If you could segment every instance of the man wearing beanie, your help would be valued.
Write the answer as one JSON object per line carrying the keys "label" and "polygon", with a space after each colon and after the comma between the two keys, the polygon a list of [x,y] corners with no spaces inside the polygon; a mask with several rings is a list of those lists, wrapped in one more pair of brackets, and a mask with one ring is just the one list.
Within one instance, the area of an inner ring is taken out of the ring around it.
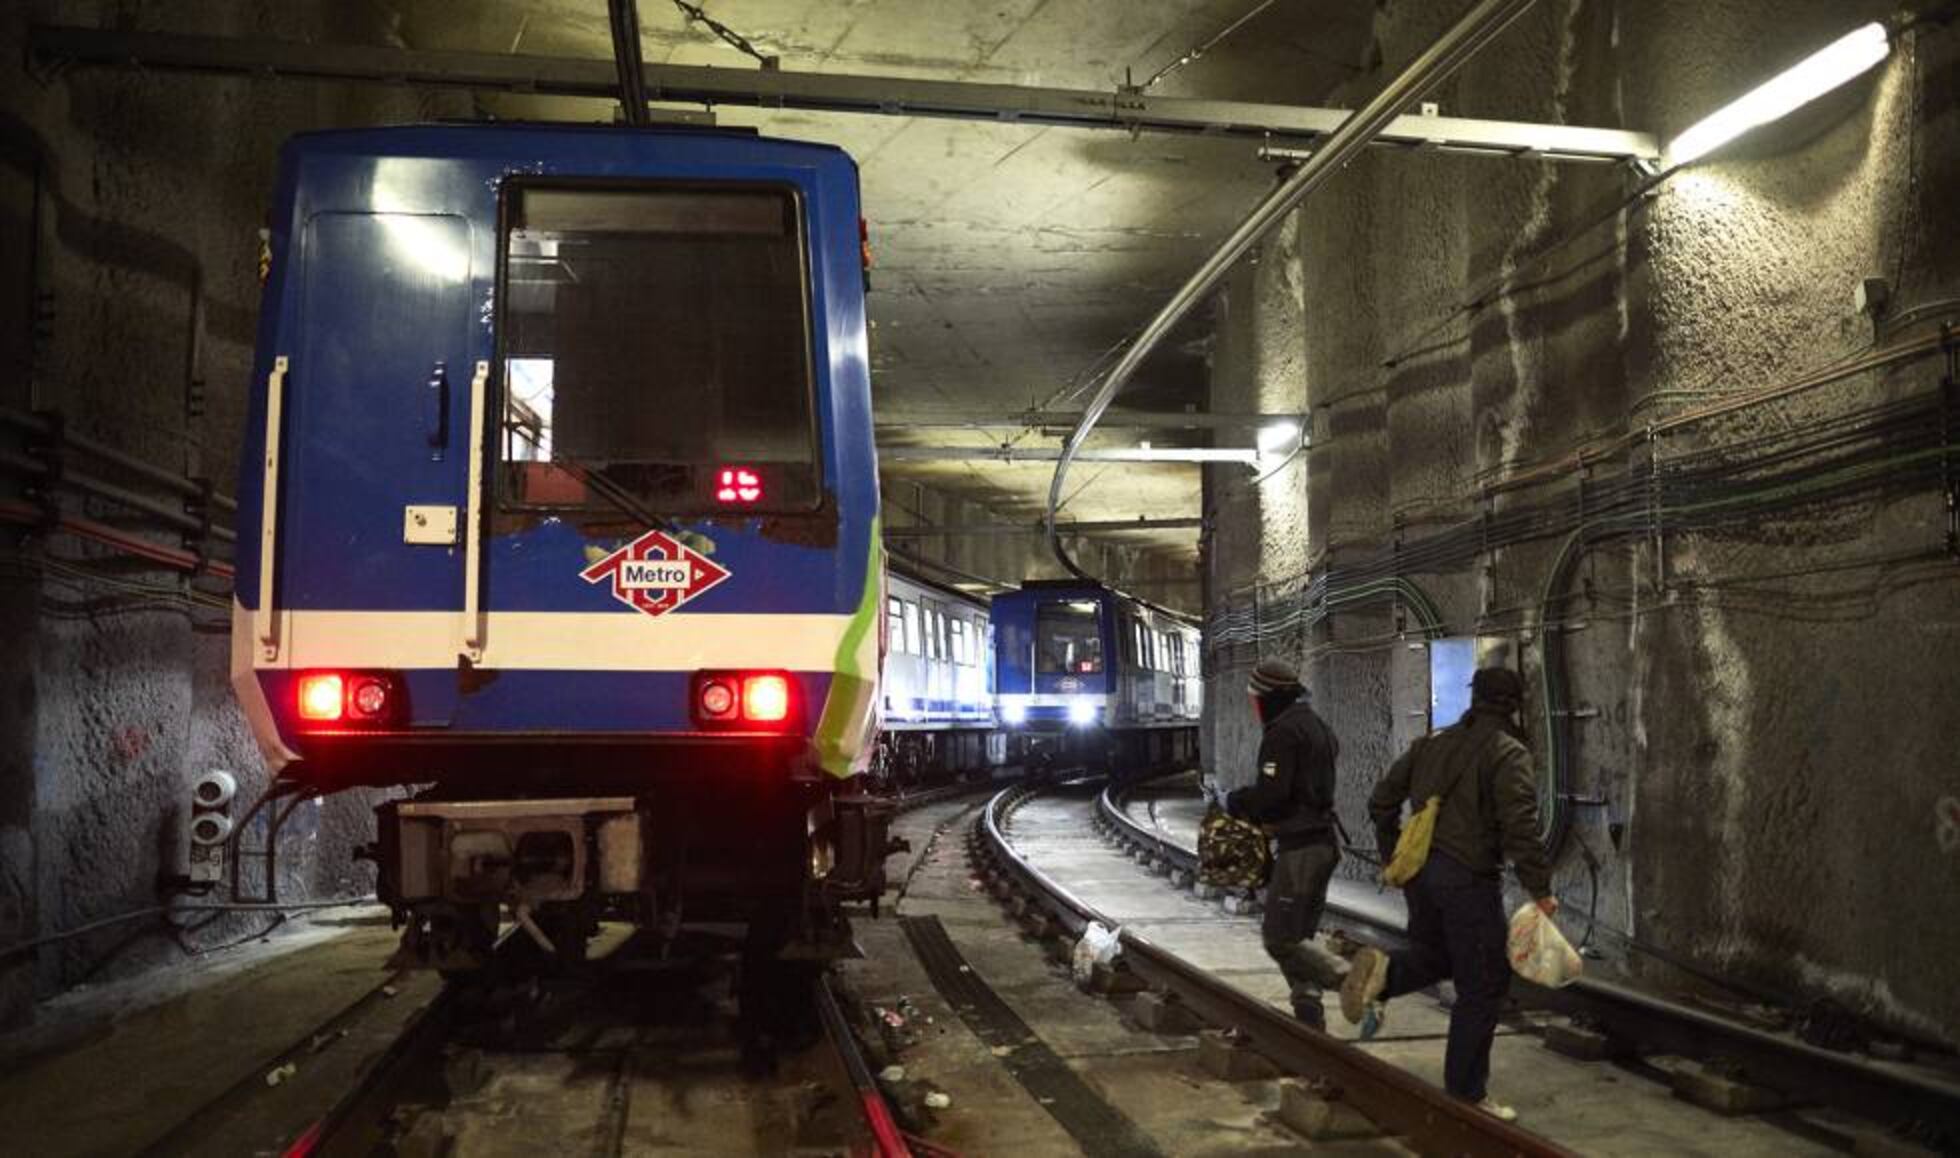
{"label": "man wearing beanie", "polygon": [[1248,685],[1255,712],[1264,726],[1254,783],[1231,792],[1223,804],[1230,815],[1261,825],[1274,836],[1277,845],[1262,924],[1263,946],[1286,978],[1295,1015],[1303,1022],[1324,1030],[1323,990],[1338,986],[1346,973],[1339,959],[1312,942],[1325,906],[1329,882],[1340,855],[1335,841],[1333,816],[1337,743],[1329,727],[1312,709],[1294,668],[1270,659],[1256,666]]}
{"label": "man wearing beanie", "polygon": [[1492,1042],[1510,977],[1500,871],[1507,856],[1524,887],[1547,915],[1555,911],[1548,863],[1540,840],[1536,781],[1530,754],[1513,723],[1526,691],[1522,677],[1505,667],[1485,667],[1473,674],[1471,707],[1457,724],[1417,740],[1389,769],[1370,796],[1370,811],[1385,860],[1399,839],[1405,800],[1419,809],[1432,796],[1441,800],[1426,861],[1406,886],[1409,948],[1388,953],[1367,947],[1358,952],[1342,992],[1343,1013],[1370,1037],[1384,1015],[1379,1001],[1453,979],[1457,997],[1451,1015],[1445,1062],[1446,1090],[1508,1121],[1516,1111],[1490,1100],[1487,1087]]}

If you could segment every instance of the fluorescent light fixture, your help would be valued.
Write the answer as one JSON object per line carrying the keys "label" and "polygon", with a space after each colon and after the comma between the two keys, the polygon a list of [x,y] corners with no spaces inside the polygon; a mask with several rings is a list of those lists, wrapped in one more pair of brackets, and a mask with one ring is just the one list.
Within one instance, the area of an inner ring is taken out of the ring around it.
{"label": "fluorescent light fixture", "polygon": [[1666,168],[1687,164],[1755,128],[1778,119],[1869,70],[1888,56],[1890,45],[1885,25],[1876,22],[1860,27],[1689,128],[1670,143],[1663,158]]}
{"label": "fluorescent light fixture", "polygon": [[1300,437],[1300,427],[1296,422],[1283,421],[1264,426],[1257,434],[1257,447],[1261,453],[1275,453],[1289,448]]}

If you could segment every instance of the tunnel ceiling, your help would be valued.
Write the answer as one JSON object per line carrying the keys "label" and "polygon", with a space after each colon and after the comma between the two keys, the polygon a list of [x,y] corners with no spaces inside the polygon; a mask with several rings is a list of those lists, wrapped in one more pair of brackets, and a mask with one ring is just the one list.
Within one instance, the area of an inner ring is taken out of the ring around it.
{"label": "tunnel ceiling", "polygon": [[[1247,141],[930,119],[722,108],[719,123],[841,145],[859,161],[874,260],[870,313],[874,396],[881,413],[1019,411],[1046,403],[1065,409],[1111,347],[1136,330],[1275,180]],[[1139,82],[1257,7],[1259,0],[710,0],[705,10],[792,70],[1111,90],[1131,71]],[[1156,85],[1156,94],[1303,104],[1321,101],[1362,59],[1373,5],[1366,0],[1277,0],[1209,52]],[[399,37],[410,48],[594,57],[611,54],[605,0],[395,0]],[[1085,463],[1071,471],[1068,516],[1095,520],[1198,514],[1198,470],[1188,465]],[[1053,464],[890,462],[888,482],[922,482],[985,502],[1012,518],[1040,515]],[[757,63],[663,0],[641,0],[642,45],[647,62],[754,68]],[[1205,408],[1204,326],[1197,326],[1149,363],[1120,404],[1149,409]],[[593,100],[489,94],[480,111],[504,117],[610,119],[611,105]],[[922,445],[995,445],[1024,434],[1013,426],[984,431],[931,430],[886,439]],[[1195,535],[1187,530],[1124,536],[1195,557]],[[1174,443],[1178,433],[1127,431],[1106,435],[1099,444]],[[1053,447],[1058,440],[1031,433],[1020,445]]]}

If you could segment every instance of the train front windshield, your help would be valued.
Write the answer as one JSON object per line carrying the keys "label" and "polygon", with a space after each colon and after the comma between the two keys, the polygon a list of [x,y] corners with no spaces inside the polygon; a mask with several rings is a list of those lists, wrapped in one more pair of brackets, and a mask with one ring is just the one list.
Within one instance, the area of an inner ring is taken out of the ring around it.
{"label": "train front windshield", "polygon": [[821,496],[812,401],[808,278],[798,199],[792,191],[771,186],[516,185],[506,207],[501,323],[504,381],[501,490],[508,504],[530,508],[618,508],[664,512],[745,508],[780,511],[814,508]]}
{"label": "train front windshield", "polygon": [[1036,645],[1037,671],[1042,674],[1094,674],[1103,671],[1103,657],[1097,604],[1092,601],[1047,601],[1038,605],[1036,620]]}

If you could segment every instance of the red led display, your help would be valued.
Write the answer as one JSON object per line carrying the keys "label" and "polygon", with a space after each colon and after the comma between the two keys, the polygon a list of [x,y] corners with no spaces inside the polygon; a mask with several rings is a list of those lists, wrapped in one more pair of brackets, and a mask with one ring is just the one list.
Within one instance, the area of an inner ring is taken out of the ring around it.
{"label": "red led display", "polygon": [[765,496],[762,481],[758,473],[748,467],[722,467],[718,473],[718,483],[715,495],[717,501],[725,504],[750,505],[758,502]]}

